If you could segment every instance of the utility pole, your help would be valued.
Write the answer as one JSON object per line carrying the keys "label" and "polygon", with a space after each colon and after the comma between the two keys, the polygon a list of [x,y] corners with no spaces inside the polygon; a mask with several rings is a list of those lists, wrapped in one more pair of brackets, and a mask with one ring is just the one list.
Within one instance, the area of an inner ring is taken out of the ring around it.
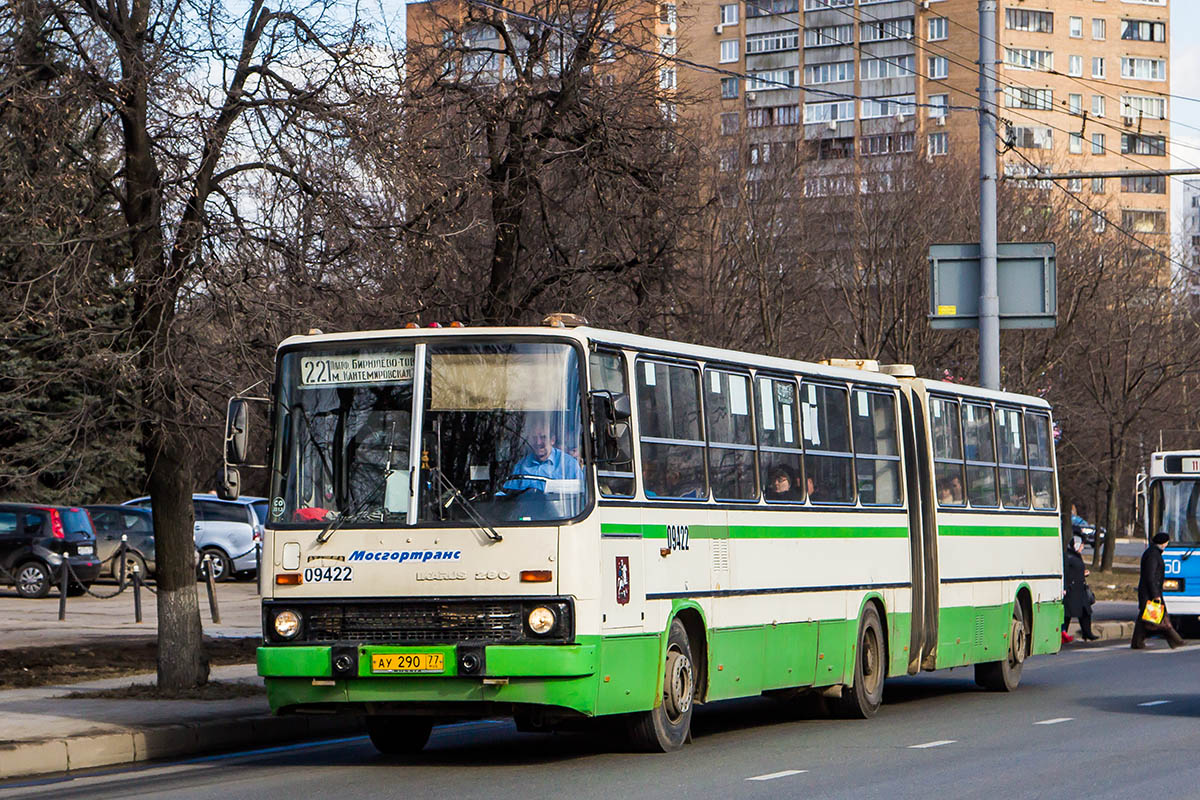
{"label": "utility pole", "polygon": [[980,229],[980,293],[978,315],[979,345],[979,379],[982,387],[995,390],[1000,390],[999,341],[999,306],[997,268],[997,126],[995,56],[997,0],[979,0],[979,87]]}

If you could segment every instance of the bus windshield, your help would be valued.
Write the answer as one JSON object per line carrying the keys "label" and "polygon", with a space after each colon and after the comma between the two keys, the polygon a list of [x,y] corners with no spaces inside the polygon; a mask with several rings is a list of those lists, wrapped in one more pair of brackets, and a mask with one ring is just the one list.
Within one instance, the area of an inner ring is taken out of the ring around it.
{"label": "bus windshield", "polygon": [[1183,480],[1160,480],[1153,483],[1150,512],[1152,533],[1164,532],[1168,534],[1172,543],[1193,544],[1200,544],[1200,480],[1185,479]]}
{"label": "bus windshield", "polygon": [[580,462],[581,416],[579,366],[575,348],[565,343],[488,343],[429,345],[423,429],[419,520],[436,523],[460,523],[479,516],[489,524],[523,524],[568,519],[580,515],[587,506],[587,482]]}
{"label": "bus windshield", "polygon": [[[426,353],[419,448],[412,448],[415,347],[363,342],[334,349],[284,353],[279,368],[276,440],[270,516],[273,523],[322,527],[332,520],[353,518],[354,524],[366,526],[524,524],[564,520],[578,516],[587,506],[587,486],[580,460],[581,426],[580,380],[577,354],[570,344],[528,342],[430,343]],[[417,488],[418,504],[410,510],[410,486]],[[412,481],[409,465],[419,462],[419,475]]]}

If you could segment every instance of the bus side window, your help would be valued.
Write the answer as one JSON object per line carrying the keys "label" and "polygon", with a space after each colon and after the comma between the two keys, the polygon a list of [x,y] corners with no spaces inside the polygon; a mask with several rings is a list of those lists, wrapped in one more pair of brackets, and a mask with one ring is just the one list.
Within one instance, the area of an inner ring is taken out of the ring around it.
{"label": "bus side window", "polygon": [[900,487],[900,462],[897,441],[895,395],[857,389],[853,390],[851,419],[854,440],[856,479],[859,497],[863,505],[896,505],[902,502]]}
{"label": "bus side window", "polygon": [[994,444],[992,412],[990,406],[965,401],[962,405],[962,421],[966,467],[966,482],[967,496],[972,507],[997,507],[998,503],[995,448]]}
{"label": "bus side window", "polygon": [[1054,484],[1054,468],[1051,445],[1050,417],[1045,414],[1025,411],[1026,435],[1030,485],[1034,509],[1053,511],[1056,507],[1056,494]]}
{"label": "bus side window", "polygon": [[933,396],[929,401],[934,462],[934,477],[938,504],[944,506],[965,506],[963,486],[962,442],[959,423],[958,402]]}
{"label": "bus side window", "polygon": [[816,503],[853,503],[855,499],[853,454],[850,447],[848,391],[844,388],[804,382],[801,388],[801,407],[804,423],[806,488],[810,501]]}
{"label": "bus side window", "polygon": [[794,380],[759,376],[756,381],[755,399],[759,452],[760,480],[766,502],[801,502],[805,495],[805,483],[802,468],[801,424],[797,414],[797,388]]}
{"label": "bus side window", "polygon": [[1001,500],[1005,508],[1029,508],[1028,474],[1025,458],[1023,435],[1022,415],[1019,410],[1010,408],[997,408],[995,423],[1000,471],[1000,490]]}
{"label": "bus side window", "polygon": [[640,359],[636,364],[639,437],[642,460],[642,481],[646,497],[701,499],[708,498],[705,471],[705,447],[700,424],[699,369],[692,367]]}
{"label": "bus side window", "polygon": [[754,432],[750,400],[750,380],[749,375],[713,369],[705,369],[705,425],[708,444],[708,463],[710,483],[714,497],[720,500],[756,500],[758,496],[756,475]]}
{"label": "bus side window", "polygon": [[[591,389],[608,391],[616,395],[629,393],[624,360],[620,353],[602,351],[592,352],[589,360]],[[597,472],[600,495],[610,497],[632,497],[634,493],[634,478],[633,463],[598,466]],[[631,425],[626,425],[621,440],[621,448],[623,452],[633,454]]]}

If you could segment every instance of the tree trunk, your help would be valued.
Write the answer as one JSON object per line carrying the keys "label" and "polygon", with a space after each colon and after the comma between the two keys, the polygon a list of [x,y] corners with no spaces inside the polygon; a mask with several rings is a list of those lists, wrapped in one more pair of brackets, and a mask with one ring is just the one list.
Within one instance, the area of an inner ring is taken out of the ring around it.
{"label": "tree trunk", "polygon": [[1104,539],[1103,553],[1101,567],[1102,571],[1111,571],[1114,557],[1115,547],[1114,543],[1118,527],[1119,511],[1118,502],[1122,472],[1121,465],[1124,454],[1123,450],[1111,460],[1106,495],[1106,510],[1105,517],[1107,533]]}

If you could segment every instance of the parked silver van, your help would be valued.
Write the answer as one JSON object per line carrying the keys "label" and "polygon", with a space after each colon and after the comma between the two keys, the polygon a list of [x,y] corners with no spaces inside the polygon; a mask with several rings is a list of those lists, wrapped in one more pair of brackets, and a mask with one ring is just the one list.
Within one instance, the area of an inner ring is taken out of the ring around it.
{"label": "parked silver van", "polygon": [[[207,557],[213,565],[213,575],[216,580],[227,580],[237,577],[256,577],[258,549],[261,545],[263,529],[268,505],[266,498],[245,496],[233,501],[224,501],[211,494],[193,494],[195,543],[200,553],[202,570]],[[152,500],[147,496],[127,501],[122,505],[134,505],[149,508]]]}

